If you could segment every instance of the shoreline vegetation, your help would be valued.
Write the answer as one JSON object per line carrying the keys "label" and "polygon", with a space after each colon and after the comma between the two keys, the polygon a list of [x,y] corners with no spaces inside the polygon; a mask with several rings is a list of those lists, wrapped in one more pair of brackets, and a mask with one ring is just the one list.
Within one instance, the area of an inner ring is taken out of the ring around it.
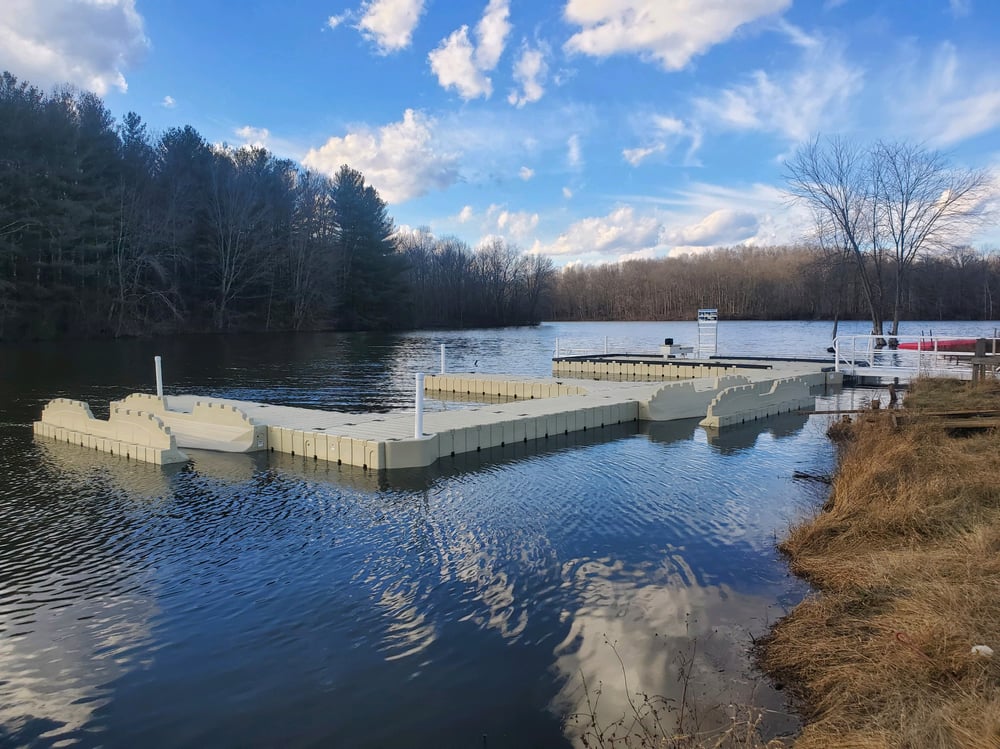
{"label": "shoreline vegetation", "polygon": [[805,723],[794,745],[800,749],[819,747],[1000,747],[1000,443],[996,429],[949,431],[935,413],[958,410],[1000,409],[1000,383],[992,381],[977,385],[951,380],[916,381],[906,399],[904,412],[877,410],[831,426],[831,435],[842,451],[829,499],[816,516],[793,528],[779,548],[788,556],[792,572],[808,580],[817,590],[777,624],[758,650],[762,670],[789,689]]}

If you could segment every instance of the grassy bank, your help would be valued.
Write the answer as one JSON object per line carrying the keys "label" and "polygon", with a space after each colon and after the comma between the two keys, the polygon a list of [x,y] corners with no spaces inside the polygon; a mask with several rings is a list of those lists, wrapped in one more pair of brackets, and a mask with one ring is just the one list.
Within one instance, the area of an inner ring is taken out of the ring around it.
{"label": "grassy bank", "polygon": [[[1000,409],[1000,385],[993,383],[978,387],[952,381],[921,381],[906,398],[906,417],[895,421],[886,412],[862,415],[840,432],[842,455],[830,498],[818,516],[793,529],[782,545],[795,573],[806,578],[819,590],[777,625],[761,650],[762,666],[799,700],[807,723],[796,747],[1000,747],[1000,436],[995,430],[948,432],[930,412],[977,408]],[[987,645],[997,651],[991,658],[973,653],[975,645]]]}

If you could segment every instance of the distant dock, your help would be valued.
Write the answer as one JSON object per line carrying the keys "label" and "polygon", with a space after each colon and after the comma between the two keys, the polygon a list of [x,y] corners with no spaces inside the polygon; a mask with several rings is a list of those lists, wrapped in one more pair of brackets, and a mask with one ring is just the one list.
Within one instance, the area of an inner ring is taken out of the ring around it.
{"label": "distant dock", "polygon": [[[415,412],[355,414],[186,395],[134,394],[111,404],[109,420],[94,419],[87,403],[66,399],[51,400],[34,426],[35,435],[158,465],[187,461],[183,448],[238,452],[273,451],[376,470],[429,466],[440,458],[640,420],[661,421],[698,418],[704,427],[723,428],[810,406],[817,388],[841,385],[843,377],[827,363],[783,360],[690,359],[614,354],[554,358],[552,379],[458,373],[419,376]],[[423,413],[421,402],[424,393],[444,399],[497,398],[508,402]]]}

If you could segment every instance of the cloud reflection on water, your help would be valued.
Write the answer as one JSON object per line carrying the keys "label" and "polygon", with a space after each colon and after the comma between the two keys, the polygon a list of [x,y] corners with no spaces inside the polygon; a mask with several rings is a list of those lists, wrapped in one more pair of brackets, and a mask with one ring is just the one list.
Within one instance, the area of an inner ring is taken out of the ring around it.
{"label": "cloud reflection on water", "polygon": [[[579,559],[564,565],[565,583],[582,603],[578,609],[561,612],[570,627],[567,635],[554,651],[554,665],[564,683],[552,706],[556,712],[567,716],[566,735],[576,746],[584,746],[584,736],[595,724],[605,728],[624,717],[624,727],[631,728],[636,706],[642,712],[643,694],[662,697],[677,709],[687,696],[688,718],[683,730],[719,731],[731,725],[735,705],[781,710],[782,698],[768,685],[753,677],[747,649],[751,633],[759,633],[776,614],[773,595],[746,595],[726,585],[702,585],[683,558],[683,549],[668,554],[659,568],[630,568],[609,559]],[[667,732],[683,728],[675,724],[678,711],[660,717]],[[795,719],[769,721],[771,731],[794,727]],[[646,728],[656,731],[652,716],[645,717]],[[698,717],[692,718],[691,707],[695,707]]]}

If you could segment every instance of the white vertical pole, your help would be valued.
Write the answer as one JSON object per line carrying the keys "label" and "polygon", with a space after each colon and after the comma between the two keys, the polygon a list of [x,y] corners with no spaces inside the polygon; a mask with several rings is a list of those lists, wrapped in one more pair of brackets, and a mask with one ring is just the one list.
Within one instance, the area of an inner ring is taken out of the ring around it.
{"label": "white vertical pole", "polygon": [[424,400],[424,373],[416,373],[415,378],[415,410],[414,437],[420,440],[423,436],[423,422]]}
{"label": "white vertical pole", "polygon": [[560,352],[559,339],[558,336],[555,340],[555,358],[559,359],[560,355]]}
{"label": "white vertical pole", "polygon": [[440,344],[440,374],[443,375],[446,373],[446,348],[445,344]]}
{"label": "white vertical pole", "polygon": [[161,361],[161,356],[157,355],[154,358],[157,397],[162,400],[163,398],[163,383]]}
{"label": "white vertical pole", "polygon": [[607,355],[608,353],[608,336],[604,336],[604,354]]}
{"label": "white vertical pole", "polygon": [[839,351],[840,343],[839,337],[834,339],[835,372],[840,372],[840,358]]}

